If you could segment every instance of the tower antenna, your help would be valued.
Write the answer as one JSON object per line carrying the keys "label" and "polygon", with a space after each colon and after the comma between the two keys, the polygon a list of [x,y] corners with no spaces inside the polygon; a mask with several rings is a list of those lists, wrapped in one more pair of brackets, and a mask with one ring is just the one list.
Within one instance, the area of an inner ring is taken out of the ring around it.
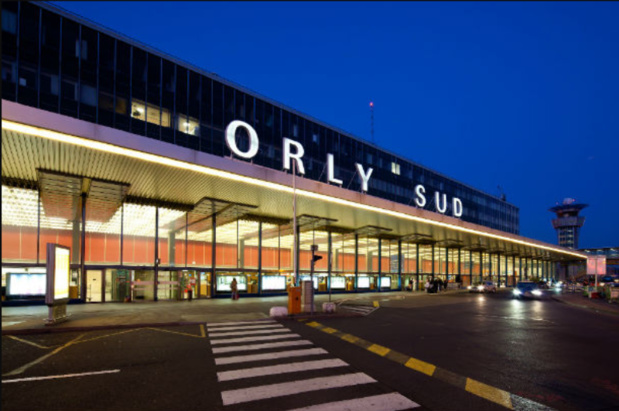
{"label": "tower antenna", "polygon": [[374,138],[374,103],[371,101],[370,100],[369,107],[370,105],[371,119],[371,141],[373,144],[375,143]]}

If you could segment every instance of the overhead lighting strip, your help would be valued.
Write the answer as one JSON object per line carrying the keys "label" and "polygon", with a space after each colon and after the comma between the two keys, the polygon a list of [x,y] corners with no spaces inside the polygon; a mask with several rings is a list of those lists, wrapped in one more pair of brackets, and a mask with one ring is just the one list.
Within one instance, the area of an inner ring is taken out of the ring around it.
{"label": "overhead lighting strip", "polygon": [[[164,165],[239,182],[258,186],[292,194],[295,189],[287,186],[208,167],[189,163],[174,159],[118,146],[37,127],[27,125],[3,119],[2,127],[7,130],[31,135],[51,140],[132,158],[157,164]],[[373,206],[358,203],[296,188],[297,195],[364,210],[372,212],[376,212],[394,217],[436,226],[467,233],[531,247],[547,250],[584,259],[585,255],[577,253],[502,236],[410,215]]]}

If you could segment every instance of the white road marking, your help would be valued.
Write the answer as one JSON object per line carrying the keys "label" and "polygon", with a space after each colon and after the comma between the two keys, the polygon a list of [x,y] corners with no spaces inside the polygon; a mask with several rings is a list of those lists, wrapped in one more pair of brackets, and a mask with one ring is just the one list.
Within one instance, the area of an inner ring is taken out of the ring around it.
{"label": "white road marking", "polygon": [[244,356],[224,357],[215,359],[215,365],[221,365],[259,361],[304,356],[324,354],[328,354],[328,352],[321,348],[312,348],[310,349],[306,349],[283,351],[272,353],[250,355]]}
{"label": "white road marking", "polygon": [[235,331],[231,332],[213,333],[209,333],[209,337],[213,338],[216,337],[232,336],[241,335],[253,335],[267,333],[283,333],[290,332],[290,330],[286,328],[279,329],[267,329],[247,331]]}
{"label": "white road marking", "polygon": [[276,348],[293,346],[306,345],[312,345],[313,343],[307,340],[296,340],[292,341],[288,341],[269,343],[246,345],[242,346],[216,347],[212,348],[213,353],[215,354],[233,352],[241,352],[271,348]]}
{"label": "white road marking", "polygon": [[18,324],[24,321],[10,321],[4,322],[3,320],[2,324],[2,328],[6,327],[10,327],[10,326]]}
{"label": "white road marking", "polygon": [[207,324],[208,329],[212,328],[226,326],[234,326],[239,325],[250,324],[255,325],[259,323],[259,322],[263,324],[278,324],[276,321],[272,320],[262,320],[258,321],[249,321],[227,322]]}
{"label": "white road marking", "polygon": [[217,373],[218,379],[220,382],[225,381],[262,376],[298,372],[304,371],[348,366],[347,363],[339,359],[330,359],[324,360],[307,361],[270,366],[250,368],[230,371],[226,371]]}
{"label": "white road marking", "polygon": [[337,376],[323,377],[305,380],[276,384],[258,386],[234,390],[225,391],[221,392],[223,405],[228,405],[295,394],[320,390],[364,384],[377,382],[373,379],[364,373],[356,373]]}
{"label": "white road marking", "polygon": [[231,331],[240,331],[245,330],[264,329],[281,328],[285,327],[283,325],[276,323],[271,324],[257,325],[239,326],[235,326],[219,327],[215,328],[211,327],[208,328],[209,334],[214,332]]}
{"label": "white road marking", "polygon": [[120,372],[120,368],[115,370],[108,370],[92,372],[59,375],[38,377],[21,378],[17,379],[6,380],[2,380],[2,383],[12,383],[19,382],[34,381],[54,379],[69,378],[87,376],[94,375],[109,374],[116,373]]}
{"label": "white road marking", "polygon": [[339,411],[343,410],[350,411],[396,411],[419,407],[420,405],[414,402],[398,393],[392,393],[348,400],[333,402],[300,408],[291,411]]}
{"label": "white road marking", "polygon": [[297,334],[291,333],[286,333],[288,334],[281,335],[261,336],[247,337],[227,339],[211,340],[211,345],[228,344],[244,342],[265,341],[281,339],[292,338],[300,338],[301,336]]}

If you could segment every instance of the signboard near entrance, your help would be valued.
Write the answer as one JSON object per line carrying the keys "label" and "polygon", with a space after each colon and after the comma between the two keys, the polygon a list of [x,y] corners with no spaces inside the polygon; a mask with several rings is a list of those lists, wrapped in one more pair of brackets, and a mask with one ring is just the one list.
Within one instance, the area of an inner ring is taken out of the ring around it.
{"label": "signboard near entrance", "polygon": [[45,300],[49,310],[46,325],[53,325],[67,320],[66,307],[69,300],[70,268],[70,248],[52,243],[47,243],[47,286]]}
{"label": "signboard near entrance", "polygon": [[587,259],[587,275],[606,275],[606,256],[588,256]]}

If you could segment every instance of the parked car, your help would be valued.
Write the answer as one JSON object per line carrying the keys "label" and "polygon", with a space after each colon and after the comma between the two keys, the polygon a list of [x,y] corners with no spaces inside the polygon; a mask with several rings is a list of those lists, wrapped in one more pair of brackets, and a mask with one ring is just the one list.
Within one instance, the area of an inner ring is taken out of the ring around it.
{"label": "parked car", "polygon": [[473,284],[475,285],[469,286],[467,287],[469,291],[470,292],[474,292],[483,293],[490,292],[494,293],[497,291],[497,287],[495,283],[491,281],[482,281],[484,282]]}
{"label": "parked car", "polygon": [[530,281],[520,281],[513,290],[513,294],[514,298],[542,298],[543,294],[542,290],[538,283]]}
{"label": "parked car", "polygon": [[605,275],[599,279],[599,284],[602,285],[610,285],[615,286],[619,285],[619,276],[613,275]]}

